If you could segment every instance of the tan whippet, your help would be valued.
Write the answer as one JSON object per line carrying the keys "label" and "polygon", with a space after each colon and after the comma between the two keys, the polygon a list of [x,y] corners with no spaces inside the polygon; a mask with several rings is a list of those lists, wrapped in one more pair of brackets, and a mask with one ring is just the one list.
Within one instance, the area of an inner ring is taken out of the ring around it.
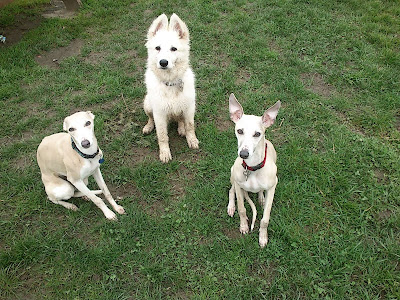
{"label": "tan whippet", "polygon": [[[75,197],[86,196],[97,206],[102,210],[107,219],[116,220],[116,216],[96,194],[103,193],[105,197],[118,214],[125,214],[124,208],[115,202],[105,183],[100,170],[100,164],[104,161],[102,152],[98,146],[96,138],[94,134],[94,115],[89,111],[86,112],[78,112],[65,118],[63,125],[63,129],[69,133],[58,133],[45,137],[40,144],[37,151],[37,160],[40,168],[45,189],[49,199],[54,203],[59,204],[69,209],[74,210],[78,209],[74,204],[63,201]],[[88,179],[92,174],[101,190],[92,191],[87,187]]]}
{"label": "tan whippet", "polygon": [[230,118],[235,124],[235,132],[238,142],[238,157],[235,161],[231,169],[231,182],[232,186],[229,193],[229,200],[227,211],[229,216],[233,217],[235,210],[235,194],[237,201],[238,211],[240,219],[240,232],[244,234],[249,233],[248,221],[244,204],[245,197],[252,209],[253,214],[251,226],[251,230],[253,230],[257,212],[254,204],[248,195],[248,192],[258,193],[258,198],[264,209],[263,217],[260,222],[259,243],[262,248],[268,243],[268,236],[267,229],[276,186],[278,182],[276,162],[276,152],[271,142],[265,139],[264,133],[266,129],[274,123],[279,109],[281,105],[280,100],[265,111],[262,117],[251,115],[245,115],[242,107],[232,92],[229,99],[229,104]]}

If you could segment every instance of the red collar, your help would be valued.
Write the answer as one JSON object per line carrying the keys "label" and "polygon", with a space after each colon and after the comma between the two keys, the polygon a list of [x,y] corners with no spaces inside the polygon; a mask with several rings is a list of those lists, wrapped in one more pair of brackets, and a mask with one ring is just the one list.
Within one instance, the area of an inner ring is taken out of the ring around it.
{"label": "red collar", "polygon": [[242,165],[244,169],[251,171],[255,171],[260,169],[264,167],[266,161],[267,155],[267,143],[265,146],[265,154],[264,159],[261,163],[257,165],[252,167],[248,166],[244,160],[243,159]]}

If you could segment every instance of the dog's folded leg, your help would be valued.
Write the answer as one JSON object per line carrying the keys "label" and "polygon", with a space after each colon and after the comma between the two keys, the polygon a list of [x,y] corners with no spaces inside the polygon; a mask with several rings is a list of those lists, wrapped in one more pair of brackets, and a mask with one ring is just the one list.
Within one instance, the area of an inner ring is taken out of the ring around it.
{"label": "dog's folded leg", "polygon": [[65,201],[59,200],[53,200],[49,198],[50,201],[56,204],[62,205],[64,207],[71,210],[76,211],[78,210],[78,207],[75,205],[71,203]]}
{"label": "dog's folded leg", "polygon": [[266,246],[268,242],[268,234],[267,229],[269,222],[271,209],[273,201],[276,185],[276,184],[268,190],[267,193],[266,201],[263,214],[263,218],[261,220],[260,225],[259,240],[259,244],[262,248]]}
{"label": "dog's folded leg", "polygon": [[183,137],[187,136],[186,135],[185,123],[184,122],[180,120],[179,122],[178,120],[178,128],[177,130],[179,135]]}
{"label": "dog's folded leg", "polygon": [[237,201],[239,217],[240,217],[240,232],[243,234],[247,234],[249,231],[248,223],[248,219],[246,215],[246,210],[244,206],[244,198],[243,191],[237,183],[235,183],[235,189]]}
{"label": "dog's folded leg", "polygon": [[149,118],[147,124],[144,126],[143,130],[143,134],[148,134],[152,132],[154,128],[155,125],[154,122],[153,118],[149,116]]}
{"label": "dog's folded leg", "polygon": [[227,209],[227,212],[230,217],[233,217],[236,207],[235,209],[235,189],[233,184],[229,192],[229,201]]}
{"label": "dog's folded leg", "polygon": [[244,196],[246,200],[247,200],[252,210],[252,221],[250,229],[250,231],[253,231],[256,218],[257,214],[257,211],[255,206],[253,202],[249,196],[247,191],[244,191]]}
{"label": "dog's folded leg", "polygon": [[116,203],[108,189],[104,180],[101,173],[100,168],[98,168],[93,175],[94,178],[100,188],[101,188],[104,195],[107,200],[114,209],[114,210],[120,214],[125,214],[125,212],[124,208]]}
{"label": "dog's folded leg", "polygon": [[92,201],[96,206],[100,208],[108,220],[117,220],[117,218],[114,212],[109,209],[105,204],[102,199],[98,197],[89,190],[82,180],[79,180],[75,181],[69,180],[75,187]]}

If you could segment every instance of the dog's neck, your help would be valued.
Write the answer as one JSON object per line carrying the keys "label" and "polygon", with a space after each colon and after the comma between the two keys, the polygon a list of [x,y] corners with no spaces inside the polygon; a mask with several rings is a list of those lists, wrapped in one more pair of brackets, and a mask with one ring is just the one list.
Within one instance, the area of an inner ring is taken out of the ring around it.
{"label": "dog's neck", "polygon": [[74,150],[82,157],[86,159],[90,159],[95,157],[99,154],[100,150],[98,146],[95,136],[89,148],[84,148],[71,137],[71,145]]}
{"label": "dog's neck", "polygon": [[261,163],[264,159],[266,155],[265,146],[265,138],[262,138],[257,145],[251,157],[244,159],[244,161],[248,166],[252,167],[257,165]]}

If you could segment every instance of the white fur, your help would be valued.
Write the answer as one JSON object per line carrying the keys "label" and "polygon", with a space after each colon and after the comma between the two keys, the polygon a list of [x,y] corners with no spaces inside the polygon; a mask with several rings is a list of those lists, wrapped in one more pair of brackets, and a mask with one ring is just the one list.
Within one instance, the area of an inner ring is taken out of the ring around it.
{"label": "white fur", "polygon": [[[248,222],[244,205],[244,197],[249,203],[253,212],[253,216],[251,226],[251,230],[253,230],[257,212],[254,204],[248,195],[248,192],[258,193],[258,198],[264,209],[263,216],[260,224],[259,243],[262,248],[268,243],[268,236],[267,229],[275,190],[278,180],[277,176],[276,157],[276,152],[271,142],[265,139],[265,130],[274,123],[280,106],[280,100],[266,111],[262,117],[258,117],[253,115],[245,115],[242,107],[233,94],[231,94],[229,100],[229,107],[231,119],[235,124],[235,132],[238,142],[238,157],[231,169],[231,180],[232,186],[229,193],[229,201],[227,209],[228,216],[233,217],[235,210],[235,197],[236,195],[240,222],[240,232],[244,234],[249,232]],[[266,160],[263,168],[253,171],[246,177],[242,164],[243,159],[249,167],[257,165],[264,160],[266,145],[267,147]],[[246,151],[246,157],[243,156]]]}
{"label": "white fur", "polygon": [[[182,136],[186,136],[187,141],[189,148],[198,148],[198,141],[195,134],[194,124],[195,104],[195,87],[194,83],[195,77],[189,65],[189,32],[184,22],[175,14],[172,15],[169,24],[167,15],[163,14],[154,20],[148,31],[146,46],[148,50],[148,54],[147,69],[145,75],[145,79],[147,90],[147,94],[144,100],[144,111],[148,115],[149,119],[146,125],[143,129],[143,134],[149,134],[155,127],[156,129],[160,151],[160,160],[165,163],[172,159],[169,147],[169,142],[167,129],[169,121],[174,118],[178,123],[178,133]],[[162,66],[162,62],[167,62],[167,66]]]}

